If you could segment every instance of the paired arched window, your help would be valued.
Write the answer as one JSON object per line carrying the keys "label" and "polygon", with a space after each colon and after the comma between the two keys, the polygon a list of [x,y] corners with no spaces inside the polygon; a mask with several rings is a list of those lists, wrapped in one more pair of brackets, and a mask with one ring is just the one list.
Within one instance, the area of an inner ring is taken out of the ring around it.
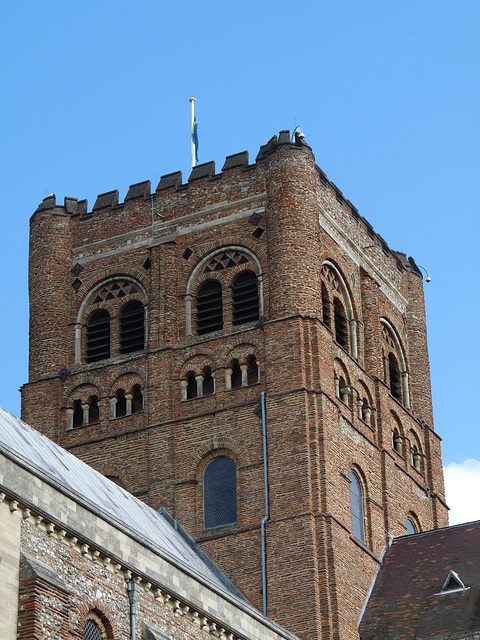
{"label": "paired arched window", "polygon": [[[144,304],[145,294],[140,284],[129,277],[125,276],[108,279],[97,285],[84,300],[78,312],[75,333],[75,363],[80,364],[83,358],[88,364],[107,359],[114,355],[131,353],[143,349],[145,344],[145,308]],[[86,337],[82,347],[82,325],[86,328]]]}
{"label": "paired arched window", "polygon": [[139,412],[143,410],[143,393],[140,384],[134,384],[130,391],[126,392],[123,388],[118,388],[115,393],[110,399],[110,418],[117,418],[131,415]]}
{"label": "paired arched window", "polygon": [[[322,283],[321,287],[322,317],[323,323],[333,331],[333,337],[338,344],[355,358],[358,358],[358,353],[356,329],[356,323],[354,317],[352,299],[344,278],[338,268],[331,261],[327,260],[323,264],[321,270]],[[333,317],[333,327],[332,324],[332,315]]]}
{"label": "paired arched window", "polygon": [[356,472],[352,470],[349,475],[350,483],[350,497],[351,505],[352,527],[352,532],[355,537],[356,538],[363,543],[365,543],[364,503],[364,497],[362,484]]}
{"label": "paired arched window", "polygon": [[385,367],[385,382],[389,387],[391,395],[409,409],[410,405],[408,383],[408,377],[406,365],[406,361],[402,347],[396,331],[390,323],[386,319],[382,318],[382,345]]}
{"label": "paired arched window", "polygon": [[82,400],[76,399],[71,407],[67,409],[68,420],[69,422],[67,429],[75,428],[94,423],[99,422],[99,406],[98,397],[95,395],[91,395],[87,401],[82,403]]}
{"label": "paired arched window", "polygon": [[204,525],[205,529],[209,529],[235,523],[237,522],[237,490],[236,467],[235,462],[231,459],[225,456],[220,456],[212,460],[205,469],[203,478],[204,518]]}

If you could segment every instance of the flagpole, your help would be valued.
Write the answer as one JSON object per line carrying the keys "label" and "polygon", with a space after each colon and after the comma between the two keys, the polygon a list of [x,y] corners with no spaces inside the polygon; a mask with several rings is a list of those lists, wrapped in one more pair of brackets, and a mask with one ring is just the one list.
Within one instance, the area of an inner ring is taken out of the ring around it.
{"label": "flagpole", "polygon": [[195,154],[195,147],[193,135],[194,119],[195,119],[194,112],[194,104],[196,99],[192,96],[189,100],[191,105],[191,124],[190,128],[191,136],[190,134],[191,142],[191,166],[192,170],[196,165]]}

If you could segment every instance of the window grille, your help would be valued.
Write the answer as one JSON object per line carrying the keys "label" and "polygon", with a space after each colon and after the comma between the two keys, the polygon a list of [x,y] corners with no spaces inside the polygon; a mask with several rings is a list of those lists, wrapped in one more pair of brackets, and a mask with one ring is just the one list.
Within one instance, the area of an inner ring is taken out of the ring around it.
{"label": "window grille", "polygon": [[356,473],[351,471],[349,476],[350,480],[350,495],[351,503],[352,525],[352,532],[355,537],[362,542],[365,543],[364,520],[363,491],[361,483]]}
{"label": "window grille", "polygon": [[92,620],[86,620],[83,627],[83,640],[101,640],[100,631],[97,624]]}
{"label": "window grille", "polygon": [[334,304],[334,314],[335,334],[335,338],[338,344],[347,350],[348,344],[348,334],[347,323],[344,310],[342,305],[339,299],[335,297]]}
{"label": "window grille", "polygon": [[258,320],[259,316],[259,307],[258,284],[256,275],[251,271],[243,271],[236,279],[233,286],[233,324],[236,325]]}
{"label": "window grille", "polygon": [[131,301],[122,309],[120,321],[121,333],[121,353],[128,353],[144,349],[145,336],[144,327],[144,309],[143,304],[139,301]]}
{"label": "window grille", "polygon": [[207,280],[201,287],[198,293],[197,300],[197,333],[200,335],[223,329],[223,315],[222,288],[219,280]]}
{"label": "window grille", "polygon": [[232,459],[225,457],[218,457],[208,464],[204,473],[204,518],[205,528],[209,529],[237,522],[237,501],[236,478],[236,465]]}
{"label": "window grille", "polygon": [[103,309],[99,309],[93,313],[87,327],[87,362],[95,362],[110,357],[110,316],[107,310]]}

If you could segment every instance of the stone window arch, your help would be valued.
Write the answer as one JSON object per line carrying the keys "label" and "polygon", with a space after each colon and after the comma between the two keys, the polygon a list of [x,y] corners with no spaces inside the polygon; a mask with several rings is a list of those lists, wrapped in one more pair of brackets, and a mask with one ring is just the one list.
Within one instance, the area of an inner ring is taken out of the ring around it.
{"label": "stone window arch", "polygon": [[410,400],[407,368],[405,355],[397,333],[393,326],[387,319],[381,317],[382,339],[382,345],[384,361],[384,371],[385,381],[389,388],[391,395],[408,409],[410,408]]}
{"label": "stone window arch", "polygon": [[82,640],[113,640],[114,635],[112,626],[108,619],[99,609],[96,608],[89,611],[85,617],[82,626]]}
{"label": "stone window arch", "polygon": [[344,278],[337,266],[329,260],[325,260],[322,265],[321,271],[322,285],[322,312],[323,322],[332,329],[331,322],[332,315],[334,320],[334,335],[336,342],[356,359],[358,358],[357,328],[351,295]]}
{"label": "stone window arch", "polygon": [[209,462],[205,468],[203,475],[203,498],[204,528],[209,529],[237,523],[237,470],[234,460],[226,456],[218,456]]}
{"label": "stone window arch", "polygon": [[98,391],[95,386],[87,383],[76,388],[72,391],[68,400],[66,409],[67,421],[67,431],[99,422],[100,414]]}
{"label": "stone window arch", "polygon": [[365,544],[366,540],[365,533],[365,500],[363,483],[358,472],[355,470],[351,470],[349,475],[350,485],[350,500],[352,524],[352,535],[361,542]]}
{"label": "stone window arch", "polygon": [[143,349],[146,343],[146,305],[147,299],[145,289],[139,280],[127,275],[115,275],[102,280],[95,285],[85,297],[78,311],[75,326],[75,364],[96,362],[117,355]]}
{"label": "stone window arch", "polygon": [[232,358],[225,370],[225,387],[227,391],[253,385],[259,382],[260,376],[259,362],[255,354],[246,350],[252,348],[247,345],[243,345],[234,349],[231,353]]}
{"label": "stone window arch", "polygon": [[257,256],[247,247],[233,245],[214,250],[202,259],[193,270],[187,283],[185,300],[186,335],[203,335],[225,328],[257,320],[263,313],[263,281],[261,265]]}

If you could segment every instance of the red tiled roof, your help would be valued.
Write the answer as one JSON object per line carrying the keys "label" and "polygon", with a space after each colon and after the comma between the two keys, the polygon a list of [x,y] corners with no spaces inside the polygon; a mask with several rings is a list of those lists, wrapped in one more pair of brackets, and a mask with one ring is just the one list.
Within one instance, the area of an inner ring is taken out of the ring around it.
{"label": "red tiled roof", "polygon": [[[478,521],[395,539],[386,553],[359,628],[361,640],[407,640],[433,638],[463,631],[480,630],[480,521]],[[451,569],[455,572],[466,588],[440,593]]]}

